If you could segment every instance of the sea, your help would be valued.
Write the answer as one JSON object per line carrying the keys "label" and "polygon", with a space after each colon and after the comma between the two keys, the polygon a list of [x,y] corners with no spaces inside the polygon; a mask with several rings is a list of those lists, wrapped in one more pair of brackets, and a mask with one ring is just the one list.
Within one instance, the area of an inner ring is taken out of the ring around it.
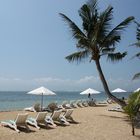
{"label": "sea", "polygon": [[[28,91],[0,91],[0,111],[8,111],[19,110],[23,110],[24,108],[33,106],[36,103],[41,103],[41,95],[37,95],[27,94]],[[43,98],[43,106],[46,107],[49,103],[54,102],[60,105],[61,104],[65,101],[71,102],[69,101],[74,100],[88,100],[88,95],[80,95],[80,92],[82,91],[53,91],[57,94],[52,96],[44,95]],[[92,94],[91,97],[97,101],[102,101],[107,99],[106,93],[102,92],[99,94]],[[128,98],[131,93],[132,92],[127,92],[125,93],[113,93],[116,97],[120,98],[125,97],[123,98]]]}

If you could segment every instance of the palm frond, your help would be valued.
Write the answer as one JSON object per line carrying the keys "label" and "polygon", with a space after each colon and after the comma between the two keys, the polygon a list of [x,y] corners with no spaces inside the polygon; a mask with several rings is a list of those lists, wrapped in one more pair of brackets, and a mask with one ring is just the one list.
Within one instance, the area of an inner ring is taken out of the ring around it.
{"label": "palm frond", "polygon": [[65,15],[61,13],[59,13],[60,15],[64,20],[65,21],[66,21],[71,30],[73,37],[77,39],[86,38],[85,34],[81,31],[79,27],[70,19]]}
{"label": "palm frond", "polygon": [[78,12],[79,12],[79,16],[81,17],[83,24],[82,22],[83,30],[86,31],[87,36],[89,36],[89,32],[93,31],[91,32],[93,32],[94,25],[95,25],[98,19],[97,4],[97,0],[91,0],[86,4],[84,4]]}
{"label": "palm frond", "polygon": [[121,31],[125,29],[134,19],[134,18],[135,17],[131,16],[127,18],[118,25],[112,30],[116,31]]}
{"label": "palm frond", "polygon": [[139,23],[135,21],[136,25],[137,23],[137,28],[136,37],[139,43],[140,41],[140,24]]}
{"label": "palm frond", "polygon": [[131,46],[140,47],[140,24],[138,22],[134,21],[137,25],[137,27],[136,36],[137,42],[130,45]]}
{"label": "palm frond", "polygon": [[113,7],[112,6],[108,6],[106,10],[101,13],[99,17],[99,26],[98,35],[100,33],[101,38],[104,38],[107,34],[108,33],[110,28],[111,28],[111,22],[110,22],[113,18],[112,14],[113,12]]}
{"label": "palm frond", "polygon": [[140,41],[140,23],[137,22],[137,21],[133,21],[137,24],[137,33],[136,31],[137,35],[136,36],[138,41]]}
{"label": "palm frond", "polygon": [[127,54],[127,52],[122,53],[118,52],[119,53],[109,53],[107,59],[113,62],[116,62],[123,59]]}
{"label": "palm frond", "polygon": [[128,103],[126,107],[124,109],[125,113],[127,113],[130,117],[131,119],[135,117],[136,117],[137,114],[140,107],[140,99],[139,101],[140,96],[140,92],[135,92],[131,94],[130,95],[128,99]]}
{"label": "palm frond", "polygon": [[132,80],[140,79],[140,73],[138,73],[134,75]]}
{"label": "palm frond", "polygon": [[136,37],[139,42],[140,40],[140,27],[138,27],[137,30],[137,36]]}
{"label": "palm frond", "polygon": [[137,42],[133,44],[128,45],[130,46],[134,46],[140,48],[140,41]]}
{"label": "palm frond", "polygon": [[139,60],[140,58],[140,52],[136,54],[130,59],[134,59],[136,56]]}
{"label": "palm frond", "polygon": [[88,0],[87,5],[89,7],[91,14],[92,17],[97,14],[99,13],[97,13],[98,9],[98,6],[97,8],[98,4],[98,0]]}
{"label": "palm frond", "polygon": [[75,61],[80,62],[84,59],[88,57],[89,57],[89,51],[87,50],[82,51],[76,52],[66,57],[66,59],[70,62],[74,62]]}
{"label": "palm frond", "polygon": [[140,59],[140,52],[135,55],[135,56]]}
{"label": "palm frond", "polygon": [[96,0],[88,0],[86,4],[92,8],[90,9],[95,9],[97,7],[98,1]]}
{"label": "palm frond", "polygon": [[111,52],[114,52],[115,51],[115,47],[111,48],[106,48],[102,49],[102,55],[107,54]]}
{"label": "palm frond", "polygon": [[120,39],[121,40],[120,36],[114,35],[116,36],[111,36],[106,39],[107,40],[100,43],[101,45],[100,50],[105,49],[103,48],[107,48],[111,46],[115,47],[116,44],[119,43]]}
{"label": "palm frond", "polygon": [[88,6],[85,4],[84,4],[78,12],[79,12],[79,15],[82,19],[83,25],[82,23],[83,27],[83,30],[88,31],[91,18],[90,10]]}
{"label": "palm frond", "polygon": [[133,22],[136,23],[138,27],[140,27],[140,23],[139,23],[136,21]]}
{"label": "palm frond", "polygon": [[[131,16],[127,18],[114,28],[112,29],[104,39],[102,45],[103,48],[105,46],[103,45],[107,42],[109,42],[110,38],[112,38],[116,36],[117,36],[118,39],[115,41],[115,39],[113,43],[115,44],[116,41],[119,42],[121,38],[121,31],[123,31],[134,19],[135,18]],[[110,46],[112,44],[111,42]]]}
{"label": "palm frond", "polygon": [[90,49],[90,42],[86,39],[80,39],[76,45],[77,48],[80,49]]}

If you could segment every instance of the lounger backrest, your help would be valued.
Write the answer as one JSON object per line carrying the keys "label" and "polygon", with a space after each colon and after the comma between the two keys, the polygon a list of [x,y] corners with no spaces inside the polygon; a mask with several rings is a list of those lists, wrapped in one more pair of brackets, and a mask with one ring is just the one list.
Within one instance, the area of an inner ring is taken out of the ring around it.
{"label": "lounger backrest", "polygon": [[59,111],[54,111],[51,117],[52,117],[53,121],[54,120],[58,119],[62,111],[63,110],[57,110]]}
{"label": "lounger backrest", "polygon": [[47,112],[39,112],[36,117],[36,121],[39,122],[44,121],[47,114]]}
{"label": "lounger backrest", "polygon": [[68,109],[64,115],[66,118],[70,117],[73,111],[73,109]]}
{"label": "lounger backrest", "polygon": [[15,121],[17,125],[18,124],[25,124],[26,122],[26,120],[28,116],[27,112],[26,114],[18,114]]}

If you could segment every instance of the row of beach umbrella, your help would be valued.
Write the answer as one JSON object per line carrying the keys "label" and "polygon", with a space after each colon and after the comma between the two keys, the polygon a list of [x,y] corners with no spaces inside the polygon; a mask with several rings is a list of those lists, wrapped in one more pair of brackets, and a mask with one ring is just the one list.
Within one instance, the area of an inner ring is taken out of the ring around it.
{"label": "row of beach umbrella", "polygon": [[[54,92],[44,87],[40,87],[40,88],[35,89],[27,93],[28,94],[41,95],[41,107],[43,107],[43,95],[56,95]],[[88,94],[86,95],[91,94],[99,94],[100,92],[94,89],[89,88],[80,93],[82,95]],[[112,91],[112,93],[115,93],[126,92],[128,92],[122,89],[118,88]],[[133,92],[135,92],[140,91],[140,88],[138,88],[138,89]]]}

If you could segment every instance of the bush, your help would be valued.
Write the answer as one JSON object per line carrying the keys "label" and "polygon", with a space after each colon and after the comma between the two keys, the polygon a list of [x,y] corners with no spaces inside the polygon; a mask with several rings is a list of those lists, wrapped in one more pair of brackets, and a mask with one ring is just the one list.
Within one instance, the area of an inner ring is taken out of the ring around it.
{"label": "bush", "polygon": [[135,92],[130,95],[129,97],[127,106],[124,107],[124,109],[125,113],[129,116],[132,126],[132,134],[135,135],[135,128],[134,130],[135,124],[135,120],[137,115],[139,111],[140,105],[140,90],[139,92]]}

